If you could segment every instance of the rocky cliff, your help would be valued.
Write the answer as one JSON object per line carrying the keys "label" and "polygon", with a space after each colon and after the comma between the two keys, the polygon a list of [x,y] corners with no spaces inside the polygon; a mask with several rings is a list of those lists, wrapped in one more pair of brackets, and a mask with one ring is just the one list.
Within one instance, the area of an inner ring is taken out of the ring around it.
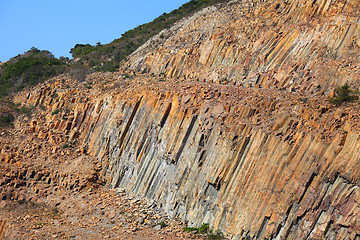
{"label": "rocky cliff", "polygon": [[[360,190],[359,185],[360,133],[359,103],[348,103],[338,107],[329,104],[327,95],[336,86],[347,82],[354,88],[359,87],[359,1],[293,1],[280,2],[269,1],[236,1],[208,9],[187,21],[156,50],[140,49],[122,66],[122,71],[112,74],[91,74],[84,83],[78,83],[66,76],[57,77],[26,94],[19,94],[14,100],[26,106],[37,106],[42,109],[36,120],[26,125],[28,132],[55,145],[59,136],[78,146],[80,152],[96,158],[101,166],[101,176],[110,188],[125,188],[132,194],[155,200],[172,216],[196,227],[207,221],[213,229],[219,229],[232,239],[360,239]],[[2,156],[9,154],[3,150]]]}
{"label": "rocky cliff", "polygon": [[[264,89],[249,89],[240,87],[182,82],[176,83],[145,75],[131,79],[116,74],[112,76],[93,76],[91,90],[84,87],[81,92],[62,79],[41,87],[27,96],[19,96],[18,100],[31,105],[43,105],[48,108],[43,118],[42,128],[37,127],[34,122],[29,126],[36,136],[50,140],[58,133],[65,133],[66,140],[79,143],[83,152],[97,157],[102,166],[102,174],[111,188],[123,187],[133,194],[156,200],[172,215],[193,225],[209,222],[214,229],[221,229],[229,237],[237,239],[242,237],[312,239],[332,238],[337,239],[358,234],[359,154],[360,149],[359,124],[359,107],[356,103],[338,108],[329,105],[323,97],[312,97],[304,100],[302,96],[292,93],[280,93]],[[104,87],[104,79],[109,80],[108,87]]]}
{"label": "rocky cliff", "polygon": [[356,0],[348,1],[338,1],[326,0],[310,1],[290,0],[288,1],[233,1],[228,4],[210,8],[205,11],[198,13],[197,18],[187,24],[180,22],[175,34],[165,41],[161,43],[161,47],[148,53],[141,51],[134,53],[129,63],[129,67],[157,74],[163,73],[170,77],[183,78],[203,81],[224,82],[271,89],[276,88],[295,92],[324,92],[329,93],[334,86],[342,85],[347,82],[358,87],[360,47],[359,6],[360,2]]}

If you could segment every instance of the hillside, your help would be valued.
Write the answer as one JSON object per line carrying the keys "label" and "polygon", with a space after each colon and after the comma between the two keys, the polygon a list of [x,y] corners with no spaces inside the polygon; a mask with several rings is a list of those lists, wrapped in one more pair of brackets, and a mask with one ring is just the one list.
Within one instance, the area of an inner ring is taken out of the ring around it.
{"label": "hillside", "polygon": [[[204,8],[176,22],[169,28],[155,35],[120,63],[117,72],[96,72],[87,75],[83,82],[67,74],[58,75],[28,90],[16,94],[13,99],[15,104],[33,111],[31,115],[20,115],[14,122],[13,128],[2,128],[0,134],[0,194],[0,227],[8,219],[4,237],[31,236],[35,238],[72,238],[77,236],[89,239],[189,239],[193,238],[264,239],[360,239],[360,108],[358,95],[360,88],[360,0],[339,0],[234,1]],[[348,100],[335,104],[330,101],[331,96],[342,96],[350,93]],[[207,223],[212,231],[205,235],[195,233]],[[34,212],[21,213],[24,201]],[[187,225],[194,232],[187,234],[182,230],[182,223]],[[48,213],[53,207],[57,209],[56,214]]]}
{"label": "hillside", "polygon": [[[133,29],[126,32],[119,38],[114,40],[110,43],[103,45],[99,43],[93,46],[89,44],[77,44],[72,48],[70,52],[77,61],[85,63],[97,71],[116,71],[119,67],[120,61],[122,61],[138,48],[151,38],[160,32],[171,27],[175,23],[184,18],[189,16],[203,8],[215,4],[228,2],[230,0],[192,0],[169,13],[165,13],[160,16],[149,23],[143,24]],[[168,35],[162,35],[161,38],[166,38]]]}
{"label": "hillside", "polygon": [[49,78],[60,74],[64,72],[65,66],[67,65],[65,61],[62,61],[56,58],[48,51],[46,51],[33,48],[23,54],[19,55],[0,65],[0,97],[7,95],[28,86],[33,86],[48,79]]}
{"label": "hillside", "polygon": [[148,53],[140,52],[135,53],[128,63],[129,68],[156,74],[163,74],[172,78],[180,78],[210,82],[227,82],[233,84],[263,88],[278,89],[302,93],[324,93],[328,95],[335,87],[348,83],[354,89],[360,89],[359,79],[360,37],[358,24],[359,16],[358,0],[342,2],[344,1],[329,2],[324,0],[312,2],[308,1],[288,1],[284,2],[268,1],[241,1],[241,3],[232,2],[229,7],[217,9],[213,8],[204,13],[189,24],[181,28],[176,35],[164,41],[160,47]]}

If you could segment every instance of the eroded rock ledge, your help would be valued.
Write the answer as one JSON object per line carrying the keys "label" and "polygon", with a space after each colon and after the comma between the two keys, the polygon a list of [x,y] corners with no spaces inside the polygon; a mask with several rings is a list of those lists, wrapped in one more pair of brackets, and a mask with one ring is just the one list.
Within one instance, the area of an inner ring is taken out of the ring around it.
{"label": "eroded rock ledge", "polygon": [[180,22],[175,34],[159,43],[157,48],[148,52],[138,51],[134,53],[126,64],[130,68],[157,74],[163,74],[169,77],[210,82],[223,82],[251,87],[288,90],[293,92],[329,94],[334,87],[348,83],[352,85],[355,89],[359,89],[360,49],[359,0],[324,0],[308,1],[298,0],[276,1],[244,0],[242,1],[232,1],[226,5],[218,5],[215,11],[213,6],[205,13],[196,15],[195,19],[185,24]]}
{"label": "eroded rock ledge", "polygon": [[175,83],[166,79],[138,73],[138,77],[116,74],[93,74],[85,83],[77,83],[65,76],[61,76],[44,85],[38,87],[27,95],[18,95],[16,101],[27,106],[42,106],[45,110],[42,114],[47,129],[38,130],[34,121],[30,127],[32,131],[39,131],[38,135],[50,140],[54,134],[63,133],[70,140],[76,140],[83,152],[97,158],[101,165],[101,173],[110,188],[122,187],[127,189],[133,194],[156,200],[169,214],[193,225],[209,222],[214,229],[221,229],[229,238],[240,239],[244,237],[273,238],[317,239],[351,237],[359,237],[359,167],[360,146],[359,123],[359,105],[349,104],[339,107],[330,106],[323,96],[305,97],[301,95],[279,91],[179,81]]}

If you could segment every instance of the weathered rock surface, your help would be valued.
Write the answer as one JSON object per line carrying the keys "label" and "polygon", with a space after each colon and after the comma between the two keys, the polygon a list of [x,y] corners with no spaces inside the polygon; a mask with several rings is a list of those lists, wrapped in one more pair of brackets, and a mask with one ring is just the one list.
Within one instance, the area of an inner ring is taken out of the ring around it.
{"label": "weathered rock surface", "polygon": [[[44,169],[37,174],[27,173],[20,174],[24,179],[35,178],[48,184],[56,184],[69,189],[81,189],[89,183],[103,181],[111,188],[124,188],[132,195],[154,200],[172,217],[176,217],[194,227],[208,221],[213,229],[219,229],[233,239],[360,239],[360,192],[359,185],[360,167],[360,107],[358,102],[345,104],[338,107],[328,104],[328,95],[334,87],[348,82],[353,89],[359,89],[359,0],[337,1],[326,0],[314,1],[293,0],[282,2],[270,1],[233,1],[227,5],[213,7],[182,23],[181,27],[155,51],[148,51],[144,48],[136,52],[118,73],[92,74],[81,84],[66,76],[60,76],[24,94],[17,95],[14,101],[25,106],[34,106],[43,110],[26,123],[22,131],[24,135],[34,140],[34,144],[15,149],[11,144],[2,144],[0,160],[15,169],[22,157],[44,147],[48,153],[39,158],[44,164]],[[18,171],[7,171],[0,185],[10,187],[0,192],[2,199],[20,199],[11,192]],[[67,151],[63,143],[70,144],[77,157],[66,160]],[[57,159],[55,166],[46,166],[48,158]],[[136,223],[146,221],[140,215]],[[48,174],[47,169],[59,169]],[[48,182],[47,177],[58,180]]]}
{"label": "weathered rock surface", "polygon": [[6,222],[7,221],[4,220],[0,221],[0,240],[3,236],[5,231],[5,226]]}
{"label": "weathered rock surface", "polygon": [[[79,148],[91,156],[96,157],[101,164],[101,174],[111,188],[125,188],[132,194],[155,200],[173,217],[177,217],[193,226],[198,226],[205,222],[210,222],[213,229],[220,229],[231,238],[238,239],[243,237],[312,239],[339,238],[359,235],[358,219],[359,167],[360,136],[359,131],[359,107],[357,103],[336,107],[329,105],[322,96],[312,96],[306,99],[301,95],[293,93],[202,83],[159,81],[147,74],[123,81],[120,74],[111,75],[94,74],[91,78],[93,89],[80,90],[69,87],[60,80],[39,87],[28,96],[20,95],[17,100],[30,105],[46,104],[46,108],[51,109],[44,117],[47,126],[51,126],[54,132],[66,132],[79,142]],[[105,78],[109,82],[106,88],[103,83]],[[57,110],[56,115],[50,113]]]}
{"label": "weathered rock surface", "polygon": [[[153,201],[147,201],[126,196],[125,191],[119,189],[111,190],[105,189],[87,189],[87,191],[77,191],[77,194],[67,194],[60,196],[51,195],[47,202],[55,202],[56,206],[32,201],[15,202],[17,201],[0,201],[0,218],[7,218],[5,225],[0,223],[0,231],[5,230],[4,239],[97,239],[147,239],[151,240],[164,239],[202,239],[204,236],[199,234],[195,235],[183,232],[183,226],[179,221],[168,219],[164,213],[157,208]],[[156,230],[154,227],[161,223],[160,229]]]}
{"label": "weathered rock surface", "polygon": [[291,0],[287,1],[275,1],[232,1],[226,6],[220,5],[216,12],[212,6],[205,14],[200,15],[193,21],[187,24],[182,24],[180,29],[157,49],[149,52],[139,51],[134,53],[127,65],[132,68],[158,74],[164,74],[169,77],[182,78],[204,81],[232,83],[256,87],[285,89],[289,91],[304,92],[325,92],[329,93],[332,88],[347,83],[359,87],[360,32],[359,15],[359,0],[345,1],[322,0],[316,1]]}
{"label": "weathered rock surface", "polygon": [[[58,108],[54,111],[48,108],[53,103],[39,101],[37,107],[32,108],[32,117],[24,115],[18,117],[13,128],[0,129],[0,239],[127,239],[203,239],[204,235],[187,233],[183,231],[184,224],[176,219],[169,219],[167,214],[152,200],[131,197],[126,194],[126,190],[119,188],[112,190],[105,186],[99,174],[101,170],[101,164],[93,157],[86,154],[86,149],[80,145],[78,140],[79,132],[71,125],[74,111]],[[74,80],[70,79],[65,88],[72,88],[71,93],[80,97],[83,94],[75,94]],[[61,89],[53,91],[51,97],[53,102],[62,96]],[[39,91],[46,95],[47,91]],[[61,119],[60,123],[53,120]]]}

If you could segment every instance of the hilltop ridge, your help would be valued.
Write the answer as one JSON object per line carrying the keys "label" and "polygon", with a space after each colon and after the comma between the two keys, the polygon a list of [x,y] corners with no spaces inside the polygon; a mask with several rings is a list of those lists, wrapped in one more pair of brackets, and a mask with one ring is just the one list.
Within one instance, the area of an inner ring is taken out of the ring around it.
{"label": "hilltop ridge", "polygon": [[[170,28],[174,24],[180,20],[187,17],[208,6],[216,4],[228,2],[230,0],[192,0],[169,13],[165,13],[152,21],[141,25],[124,33],[120,38],[115,39],[110,43],[103,45],[99,43],[93,46],[89,44],[77,44],[71,49],[70,53],[72,53],[73,58],[88,65],[97,71],[116,71],[119,67],[121,61],[125,59],[133,52],[158,33]],[[164,34],[160,34],[161,39],[166,39],[168,35]]]}

